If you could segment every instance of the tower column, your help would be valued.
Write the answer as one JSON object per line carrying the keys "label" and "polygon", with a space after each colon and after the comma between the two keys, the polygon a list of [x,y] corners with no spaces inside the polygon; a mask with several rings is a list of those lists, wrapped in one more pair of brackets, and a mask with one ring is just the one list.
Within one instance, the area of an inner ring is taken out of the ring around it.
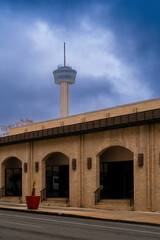
{"label": "tower column", "polygon": [[61,117],[65,117],[69,115],[69,83],[67,82],[62,82],[61,85]]}

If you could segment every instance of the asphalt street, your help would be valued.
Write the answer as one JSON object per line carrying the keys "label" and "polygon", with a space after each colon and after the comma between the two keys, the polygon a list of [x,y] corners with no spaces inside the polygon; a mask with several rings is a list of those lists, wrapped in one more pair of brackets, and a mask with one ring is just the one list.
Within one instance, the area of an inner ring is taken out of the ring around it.
{"label": "asphalt street", "polygon": [[56,239],[73,239],[77,240],[82,239],[92,239],[122,240],[120,239],[126,240],[141,239],[139,240],[148,239],[160,239],[160,227],[143,225],[112,222],[97,220],[92,220],[77,218],[66,217],[46,215],[30,213],[16,212],[9,211],[5,210],[0,210],[0,240],[7,240],[14,239],[18,240],[29,239]]}

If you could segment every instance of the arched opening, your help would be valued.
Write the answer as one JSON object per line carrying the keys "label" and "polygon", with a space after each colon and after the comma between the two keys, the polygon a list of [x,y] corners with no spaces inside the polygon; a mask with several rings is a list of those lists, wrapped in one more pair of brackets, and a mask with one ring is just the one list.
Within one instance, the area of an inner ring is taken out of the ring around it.
{"label": "arched opening", "polygon": [[69,195],[69,158],[65,155],[59,152],[57,152],[52,154],[48,157],[47,158],[45,162],[46,164],[46,197],[49,198],[61,198],[68,197]]}
{"label": "arched opening", "polygon": [[126,148],[119,146],[115,146],[109,148],[103,152],[100,156],[100,195],[101,199],[132,199],[133,197],[133,153],[129,150]]}
{"label": "arched opening", "polygon": [[19,159],[15,157],[12,157],[8,159],[2,164],[4,165],[5,185],[5,196],[15,197],[18,196],[22,196],[22,163]]}

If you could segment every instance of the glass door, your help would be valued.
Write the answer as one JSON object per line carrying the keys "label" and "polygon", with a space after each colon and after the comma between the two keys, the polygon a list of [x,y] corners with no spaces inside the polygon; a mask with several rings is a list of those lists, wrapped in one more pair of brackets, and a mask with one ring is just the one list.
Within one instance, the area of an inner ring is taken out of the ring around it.
{"label": "glass door", "polygon": [[22,196],[22,168],[7,168],[9,169],[5,169],[5,196]]}

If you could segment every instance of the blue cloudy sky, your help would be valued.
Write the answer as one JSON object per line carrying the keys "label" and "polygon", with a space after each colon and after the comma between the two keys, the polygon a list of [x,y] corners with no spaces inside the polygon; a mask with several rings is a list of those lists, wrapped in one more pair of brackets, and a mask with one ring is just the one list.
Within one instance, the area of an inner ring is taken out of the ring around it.
{"label": "blue cloudy sky", "polygon": [[159,89],[160,85],[160,0],[57,0],[0,0],[0,112],[0,124],[14,122],[22,118],[27,118],[32,119],[36,122],[56,118],[60,116],[60,91],[59,86],[54,84],[53,72],[59,64],[63,64],[63,42],[66,41],[67,45],[67,63],[77,70],[76,84],[70,87],[70,115],[74,114],[101,109],[123,104],[160,97]]}

